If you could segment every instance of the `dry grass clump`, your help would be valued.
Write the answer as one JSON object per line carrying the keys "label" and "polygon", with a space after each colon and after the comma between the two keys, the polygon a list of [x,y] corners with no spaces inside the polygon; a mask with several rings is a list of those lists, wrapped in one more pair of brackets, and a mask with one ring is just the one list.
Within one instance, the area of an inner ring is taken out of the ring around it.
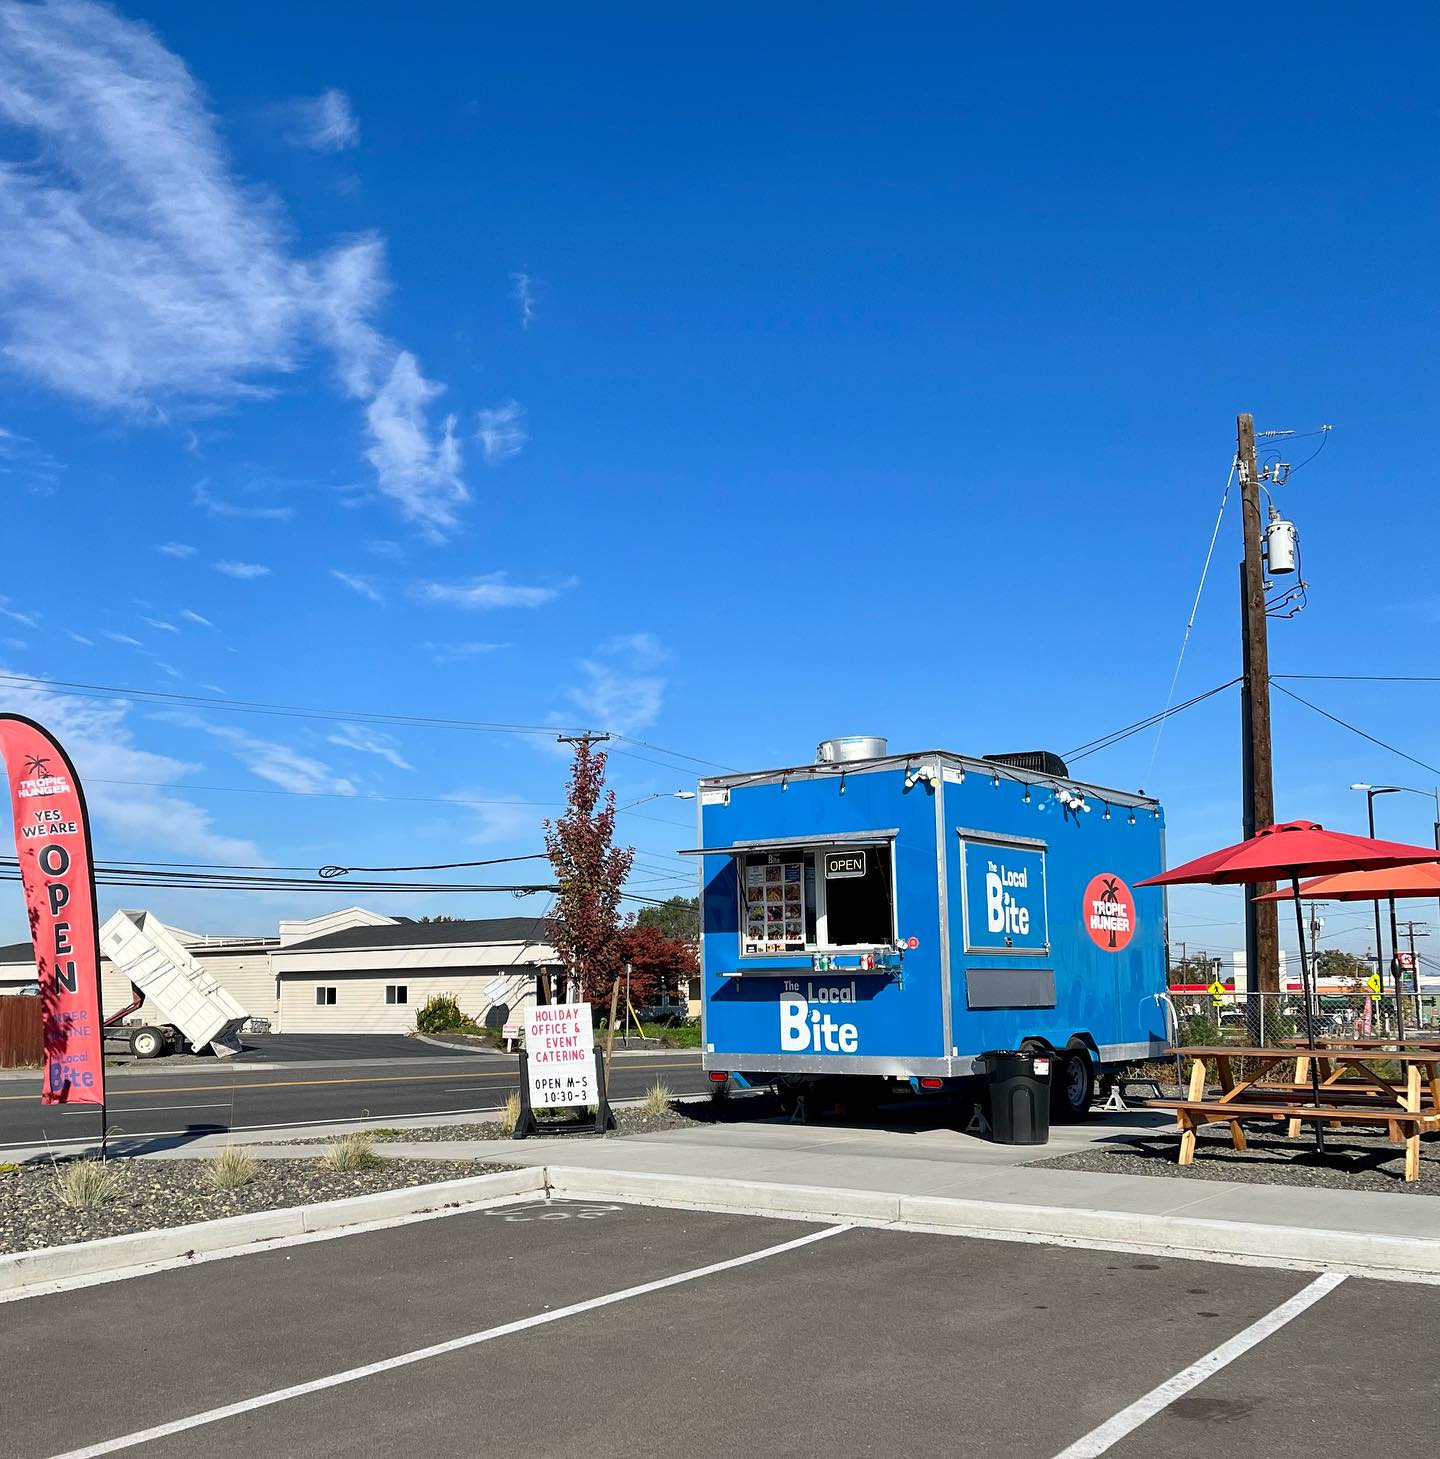
{"label": "dry grass clump", "polygon": [[247,1149],[230,1144],[226,1146],[204,1166],[204,1176],[207,1183],[218,1192],[237,1189],[250,1182],[258,1172],[258,1161]]}
{"label": "dry grass clump", "polygon": [[384,1164],[384,1159],[375,1151],[373,1138],[368,1132],[358,1131],[340,1136],[333,1141],[325,1155],[321,1157],[321,1162],[328,1170],[345,1173],[376,1169]]}

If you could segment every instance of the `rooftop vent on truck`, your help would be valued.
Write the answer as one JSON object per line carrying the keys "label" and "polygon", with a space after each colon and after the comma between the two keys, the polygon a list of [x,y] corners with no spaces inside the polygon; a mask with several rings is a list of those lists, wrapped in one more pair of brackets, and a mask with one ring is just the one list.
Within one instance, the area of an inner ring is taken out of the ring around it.
{"label": "rooftop vent on truck", "polygon": [[822,764],[847,762],[874,759],[884,757],[887,751],[887,738],[874,736],[850,736],[822,740],[816,749],[816,763]]}
{"label": "rooftop vent on truck", "polygon": [[1068,778],[1068,769],[1063,759],[1053,752],[1042,750],[987,755],[982,758],[989,761],[1048,776]]}

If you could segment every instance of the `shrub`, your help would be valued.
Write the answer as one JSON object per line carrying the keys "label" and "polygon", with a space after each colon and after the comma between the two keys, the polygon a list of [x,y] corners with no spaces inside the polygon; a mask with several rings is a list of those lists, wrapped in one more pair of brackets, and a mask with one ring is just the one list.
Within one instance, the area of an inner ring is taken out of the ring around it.
{"label": "shrub", "polygon": [[253,1179],[258,1172],[258,1163],[254,1155],[244,1148],[229,1144],[204,1166],[205,1181],[216,1191],[232,1190],[243,1186]]}
{"label": "shrub", "polygon": [[356,1172],[378,1168],[384,1164],[384,1159],[375,1151],[373,1138],[368,1132],[358,1131],[336,1138],[320,1161],[329,1171],[345,1173]]}
{"label": "shrub", "polygon": [[1182,1046],[1215,1046],[1224,1041],[1222,1028],[1217,1019],[1203,1013],[1195,1013],[1181,1017],[1177,1024],[1177,1043]]}
{"label": "shrub", "polygon": [[55,1174],[58,1199],[66,1206],[79,1209],[92,1207],[113,1198],[119,1191],[122,1181],[118,1169],[101,1161],[84,1159],[56,1165]]}
{"label": "shrub", "polygon": [[416,1013],[416,1030],[425,1034],[435,1034],[451,1032],[478,1032],[478,1026],[461,1010],[457,995],[451,994],[436,994],[431,996]]}
{"label": "shrub", "polygon": [[640,1104],[641,1111],[644,1115],[654,1117],[663,1115],[669,1112],[674,1092],[666,1084],[657,1080],[646,1092]]}
{"label": "shrub", "polygon": [[20,1166],[13,1162],[0,1162],[0,1176],[15,1174],[19,1172]]}

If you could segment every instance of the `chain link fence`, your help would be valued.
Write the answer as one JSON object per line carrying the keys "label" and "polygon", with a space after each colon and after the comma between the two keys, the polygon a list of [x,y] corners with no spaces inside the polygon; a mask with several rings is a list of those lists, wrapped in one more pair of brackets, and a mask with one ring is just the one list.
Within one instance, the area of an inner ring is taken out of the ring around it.
{"label": "chain link fence", "polygon": [[[1259,1029],[1254,1031],[1249,1024],[1249,995],[1227,990],[1224,994],[1168,992],[1172,1042],[1193,1046],[1228,1044],[1247,1046],[1257,1043],[1265,1047],[1306,1035],[1303,997],[1299,992],[1261,993],[1253,995],[1260,1006]],[[1315,1036],[1323,1038],[1384,1038],[1397,1036],[1399,1026],[1394,989],[1384,993],[1320,991],[1311,999]],[[1403,997],[1403,1025],[1407,1034],[1440,1035],[1440,995],[1407,993]]]}

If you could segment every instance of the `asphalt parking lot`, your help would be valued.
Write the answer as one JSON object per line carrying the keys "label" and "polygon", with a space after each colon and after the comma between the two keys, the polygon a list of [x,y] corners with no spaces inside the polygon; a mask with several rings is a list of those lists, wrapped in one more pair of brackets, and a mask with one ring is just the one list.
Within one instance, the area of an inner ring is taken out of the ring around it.
{"label": "asphalt parking lot", "polygon": [[[1432,1426],[1440,1385],[1427,1355],[1440,1308],[1437,1287],[905,1232],[598,1203],[528,1203],[366,1232],[5,1304],[0,1329],[0,1377],[7,1454],[17,1459],[136,1451],[159,1459],[227,1454],[469,1456],[481,1451],[520,1456],[976,1454],[1184,1459],[1216,1452],[1283,1459],[1317,1452],[1409,1452]],[[1215,1361],[1242,1332],[1254,1345],[1229,1367]]]}

